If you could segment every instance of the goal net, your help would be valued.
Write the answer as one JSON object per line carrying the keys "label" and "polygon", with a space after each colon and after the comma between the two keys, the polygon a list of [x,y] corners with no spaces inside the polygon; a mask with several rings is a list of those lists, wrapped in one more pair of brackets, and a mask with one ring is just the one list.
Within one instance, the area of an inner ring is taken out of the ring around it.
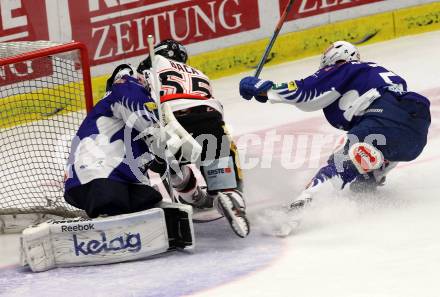
{"label": "goal net", "polygon": [[20,42],[0,43],[0,234],[8,221],[22,217],[30,218],[30,222],[52,215],[67,217],[77,216],[81,214],[78,210],[67,204],[63,198],[64,167],[69,154],[71,141],[87,112],[93,106],[90,78],[86,47],[78,41],[60,45],[49,42],[41,41],[39,42]]}

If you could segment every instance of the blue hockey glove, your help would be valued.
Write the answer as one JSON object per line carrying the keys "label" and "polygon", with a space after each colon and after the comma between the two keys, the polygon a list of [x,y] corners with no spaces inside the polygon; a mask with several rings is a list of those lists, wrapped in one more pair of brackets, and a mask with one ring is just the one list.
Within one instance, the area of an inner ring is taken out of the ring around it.
{"label": "blue hockey glove", "polygon": [[260,102],[267,102],[267,96],[261,95],[267,92],[273,85],[273,81],[263,80],[259,79],[252,76],[244,77],[240,82],[240,94],[244,99],[249,100],[254,97]]}

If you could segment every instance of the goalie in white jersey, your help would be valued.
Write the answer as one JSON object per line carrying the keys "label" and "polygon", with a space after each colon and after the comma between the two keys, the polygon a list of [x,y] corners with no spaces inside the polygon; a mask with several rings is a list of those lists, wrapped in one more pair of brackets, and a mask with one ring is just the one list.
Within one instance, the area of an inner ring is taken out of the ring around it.
{"label": "goalie in white jersey", "polygon": [[[209,78],[199,70],[186,64],[188,56],[185,47],[175,40],[168,39],[161,42],[154,47],[156,71],[161,83],[160,95],[163,109],[172,111],[171,121],[188,132],[202,147],[201,157],[199,161],[200,171],[206,182],[206,186],[199,184],[193,170],[194,166],[189,166],[190,161],[179,157],[179,175],[172,171],[171,182],[174,189],[178,194],[177,198],[180,202],[191,205],[198,210],[207,210],[216,208],[220,214],[225,216],[236,234],[241,237],[246,237],[249,232],[249,223],[245,214],[245,204],[242,193],[242,175],[235,146],[226,130],[223,118],[223,108],[220,102],[213,97],[211,84]],[[137,71],[141,73],[150,73],[151,61],[148,57],[139,64]],[[165,121],[170,121],[170,119],[165,116]]]}

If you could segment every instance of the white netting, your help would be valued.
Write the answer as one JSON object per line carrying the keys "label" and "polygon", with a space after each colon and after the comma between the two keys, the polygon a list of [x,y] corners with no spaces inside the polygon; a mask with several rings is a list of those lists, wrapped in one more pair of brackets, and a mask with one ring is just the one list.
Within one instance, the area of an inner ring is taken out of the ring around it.
{"label": "white netting", "polygon": [[[0,215],[27,213],[49,213],[64,216],[78,215],[78,210],[64,202],[63,191],[64,166],[68,157],[71,140],[86,114],[86,102],[83,79],[83,69],[80,57],[80,51],[76,49],[44,55],[28,59],[25,53],[54,46],[51,42],[39,41],[41,42],[22,42],[0,43],[0,183]],[[3,58],[19,54],[21,61],[7,62]]]}
{"label": "white netting", "polygon": [[27,41],[5,42],[0,42],[0,58],[4,58],[14,56],[21,54],[28,53],[33,51],[61,45],[60,43],[56,43],[51,41],[39,40],[41,41]]}

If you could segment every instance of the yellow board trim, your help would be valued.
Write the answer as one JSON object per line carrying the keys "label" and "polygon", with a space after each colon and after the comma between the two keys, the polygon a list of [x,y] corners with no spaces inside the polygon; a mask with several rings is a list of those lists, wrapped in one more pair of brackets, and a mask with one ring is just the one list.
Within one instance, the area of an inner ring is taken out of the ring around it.
{"label": "yellow board trim", "polygon": [[436,30],[440,30],[440,3],[431,3],[433,4],[419,6],[406,9],[397,10],[394,14],[395,28],[395,35],[396,37],[409,35],[422,33]]}
{"label": "yellow board trim", "polygon": [[0,98],[0,128],[4,129],[32,122],[49,118],[55,115],[60,115],[85,109],[85,103],[83,87],[83,83],[70,83],[65,85],[57,86],[50,88],[42,88],[31,92]]}

